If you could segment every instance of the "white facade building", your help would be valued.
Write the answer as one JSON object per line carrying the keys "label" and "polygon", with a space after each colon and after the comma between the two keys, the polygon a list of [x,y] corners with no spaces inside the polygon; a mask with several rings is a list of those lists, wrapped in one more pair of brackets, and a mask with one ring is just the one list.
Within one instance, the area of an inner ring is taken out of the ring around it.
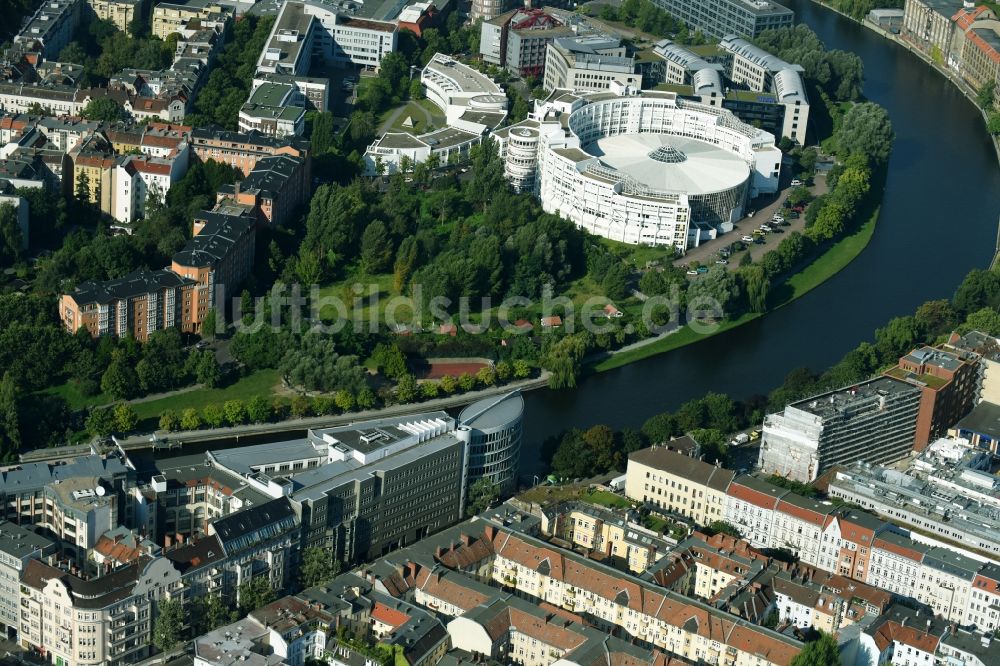
{"label": "white facade building", "polygon": [[[674,93],[641,92],[613,82],[611,92],[579,95],[559,90],[537,108],[532,120],[512,126],[497,134],[507,173],[515,174],[514,185],[522,189],[532,181],[545,211],[562,215],[595,234],[630,244],[672,245],[681,253],[700,242],[704,229],[726,231],[742,216],[745,203],[749,197],[776,191],[782,157],[771,135],[744,123],[727,111],[678,99]],[[546,133],[545,141],[537,141],[537,167],[532,173],[526,150],[535,136],[521,136],[520,128],[538,131],[541,123],[557,123],[564,131]]]}

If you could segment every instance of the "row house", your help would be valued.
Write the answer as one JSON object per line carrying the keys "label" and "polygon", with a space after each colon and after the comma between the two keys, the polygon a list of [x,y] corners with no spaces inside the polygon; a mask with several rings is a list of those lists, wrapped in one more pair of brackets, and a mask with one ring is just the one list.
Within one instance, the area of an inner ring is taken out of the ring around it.
{"label": "row house", "polygon": [[181,179],[187,171],[190,150],[186,143],[182,143],[165,157],[152,157],[146,154],[138,155],[133,154],[121,155],[116,158],[111,180],[113,192],[110,215],[122,223],[127,224],[144,217],[146,204],[153,199],[162,205],[172,185]]}
{"label": "row house", "polygon": [[866,618],[878,616],[891,606],[892,595],[886,591],[834,574],[819,571],[812,567],[797,565],[787,567],[776,573],[772,581],[780,624],[787,624],[802,630],[815,629],[831,634],[838,634],[841,630]]}
{"label": "row house", "polygon": [[738,529],[754,547],[762,548],[771,547],[775,542],[773,531],[774,519],[780,499],[790,492],[755,477],[747,475],[742,475],[735,478],[728,490],[726,507],[724,520]]}

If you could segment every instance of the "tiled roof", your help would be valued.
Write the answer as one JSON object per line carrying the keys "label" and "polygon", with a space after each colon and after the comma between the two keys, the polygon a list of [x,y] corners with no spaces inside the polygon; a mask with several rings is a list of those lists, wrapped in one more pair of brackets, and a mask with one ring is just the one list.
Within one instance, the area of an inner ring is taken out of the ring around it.
{"label": "tiled roof", "polygon": [[405,624],[411,618],[407,614],[395,609],[389,607],[381,602],[376,602],[370,614],[372,618],[395,629]]}

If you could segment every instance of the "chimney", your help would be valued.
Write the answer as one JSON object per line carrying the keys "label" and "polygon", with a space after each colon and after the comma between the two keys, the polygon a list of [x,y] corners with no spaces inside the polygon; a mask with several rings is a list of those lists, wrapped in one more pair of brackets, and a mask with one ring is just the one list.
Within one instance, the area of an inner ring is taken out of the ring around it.
{"label": "chimney", "polygon": [[438,559],[439,558],[443,555],[445,551],[442,547],[438,546],[435,550],[435,555]]}
{"label": "chimney", "polygon": [[472,541],[473,541],[472,537],[468,535],[463,533],[460,537],[462,544],[468,547],[472,545]]}

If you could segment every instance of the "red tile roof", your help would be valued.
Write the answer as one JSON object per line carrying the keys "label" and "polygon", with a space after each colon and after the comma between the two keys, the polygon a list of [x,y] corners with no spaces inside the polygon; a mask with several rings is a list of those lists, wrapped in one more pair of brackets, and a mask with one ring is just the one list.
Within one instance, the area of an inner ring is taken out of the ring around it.
{"label": "red tile roof", "polygon": [[394,629],[398,628],[410,620],[410,616],[402,612],[392,608],[380,602],[376,602],[371,613],[372,618],[382,623],[390,626]]}

